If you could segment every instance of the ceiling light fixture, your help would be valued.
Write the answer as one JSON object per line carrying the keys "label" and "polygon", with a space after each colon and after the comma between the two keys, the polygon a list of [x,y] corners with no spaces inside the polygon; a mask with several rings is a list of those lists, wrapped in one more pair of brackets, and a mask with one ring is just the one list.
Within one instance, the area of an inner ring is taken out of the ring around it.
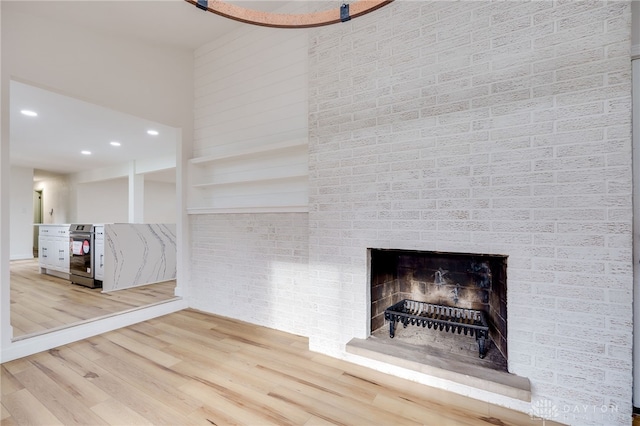
{"label": "ceiling light fixture", "polygon": [[20,111],[23,115],[31,117],[36,117],[38,116],[37,112],[36,112],[29,110],[24,109]]}
{"label": "ceiling light fixture", "polygon": [[80,154],[87,155],[91,155],[91,151],[85,150],[84,150],[80,152],[82,153]]}
{"label": "ceiling light fixture", "polygon": [[111,145],[115,147],[117,147],[121,146],[121,143],[116,141],[111,141],[110,144]]}
{"label": "ceiling light fixture", "polygon": [[155,136],[159,135],[159,132],[155,130],[151,129],[149,130],[147,130],[147,134],[154,136]]}
{"label": "ceiling light fixture", "polygon": [[347,21],[373,11],[393,1],[394,0],[357,0],[350,4],[342,4],[338,9],[302,14],[282,14],[259,11],[237,6],[221,0],[210,1],[206,0],[184,0],[200,9],[231,19],[245,23],[262,26],[281,28],[305,28],[323,26]]}

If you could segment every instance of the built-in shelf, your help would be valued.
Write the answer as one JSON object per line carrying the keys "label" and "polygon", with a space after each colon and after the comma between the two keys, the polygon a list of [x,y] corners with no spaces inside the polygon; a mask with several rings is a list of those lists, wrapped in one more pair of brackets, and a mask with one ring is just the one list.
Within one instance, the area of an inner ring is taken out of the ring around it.
{"label": "built-in shelf", "polygon": [[225,152],[218,154],[193,158],[188,161],[194,165],[206,165],[214,162],[234,159],[244,157],[252,156],[264,153],[270,153],[281,150],[287,150],[293,148],[308,146],[307,140],[291,140],[260,146],[248,147],[229,152]]}
{"label": "built-in shelf", "polygon": [[275,177],[261,178],[257,177],[252,179],[246,179],[224,182],[209,182],[197,184],[192,185],[195,188],[199,188],[203,189],[211,187],[220,186],[240,185],[258,183],[265,183],[298,179],[306,179],[308,176],[308,174],[298,174],[292,175]]}
{"label": "built-in shelf", "polygon": [[228,146],[220,147],[217,154],[193,158],[189,160],[189,176],[191,189],[187,210],[187,214],[233,213],[254,212],[308,212],[308,144],[306,139],[293,139],[264,145],[234,149]]}
{"label": "built-in shelf", "polygon": [[218,214],[241,213],[283,213],[308,212],[308,205],[289,205],[287,206],[266,206],[244,207],[213,208],[209,207],[199,207],[187,208],[187,214],[191,215],[204,214]]}

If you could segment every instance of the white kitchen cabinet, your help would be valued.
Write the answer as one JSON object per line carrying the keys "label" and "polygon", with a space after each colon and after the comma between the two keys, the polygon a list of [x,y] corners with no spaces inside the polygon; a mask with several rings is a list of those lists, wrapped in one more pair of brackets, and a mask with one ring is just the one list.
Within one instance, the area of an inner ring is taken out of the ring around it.
{"label": "white kitchen cabinet", "polygon": [[104,281],[104,254],[105,250],[104,235],[104,226],[94,226],[95,237],[93,250],[94,256],[94,279],[100,281]]}
{"label": "white kitchen cabinet", "polygon": [[187,210],[188,214],[240,212],[308,212],[308,144],[306,140],[285,141],[254,147],[237,148],[232,146],[220,146],[213,155],[189,159],[189,175],[191,188]]}
{"label": "white kitchen cabinet", "polygon": [[[38,259],[41,270],[52,266],[50,255],[52,251],[52,245],[51,247],[52,242],[51,237],[50,239],[48,235],[44,235],[40,234],[38,243],[39,251]],[[40,231],[42,234],[42,229]]]}
{"label": "white kitchen cabinet", "polygon": [[46,273],[50,271],[55,271],[65,273],[69,273],[70,246],[69,243],[69,225],[39,225],[39,265],[41,273]]}
{"label": "white kitchen cabinet", "polygon": [[58,237],[53,239],[52,246],[51,259],[53,263],[53,268],[62,272],[69,272],[69,241],[68,237]]}

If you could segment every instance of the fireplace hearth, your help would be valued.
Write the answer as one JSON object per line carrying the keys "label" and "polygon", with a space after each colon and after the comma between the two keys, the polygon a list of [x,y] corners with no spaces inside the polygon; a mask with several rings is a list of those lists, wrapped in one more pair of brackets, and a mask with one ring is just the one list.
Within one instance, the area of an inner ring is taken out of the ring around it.
{"label": "fireplace hearth", "polygon": [[[462,360],[480,366],[507,372],[507,334],[506,275],[507,257],[502,255],[378,249],[370,249],[371,269],[371,337],[377,339],[386,339],[390,344],[411,347],[437,354],[448,359]],[[384,335],[385,326],[389,327],[389,335]]]}

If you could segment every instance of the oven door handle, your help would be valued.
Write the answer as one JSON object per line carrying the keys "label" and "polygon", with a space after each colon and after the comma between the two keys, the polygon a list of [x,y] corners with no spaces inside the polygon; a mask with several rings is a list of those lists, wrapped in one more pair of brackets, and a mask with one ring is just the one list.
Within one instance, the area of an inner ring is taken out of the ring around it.
{"label": "oven door handle", "polygon": [[90,239],[92,238],[92,234],[88,233],[81,233],[83,234],[77,233],[79,234],[70,234],[70,239]]}

